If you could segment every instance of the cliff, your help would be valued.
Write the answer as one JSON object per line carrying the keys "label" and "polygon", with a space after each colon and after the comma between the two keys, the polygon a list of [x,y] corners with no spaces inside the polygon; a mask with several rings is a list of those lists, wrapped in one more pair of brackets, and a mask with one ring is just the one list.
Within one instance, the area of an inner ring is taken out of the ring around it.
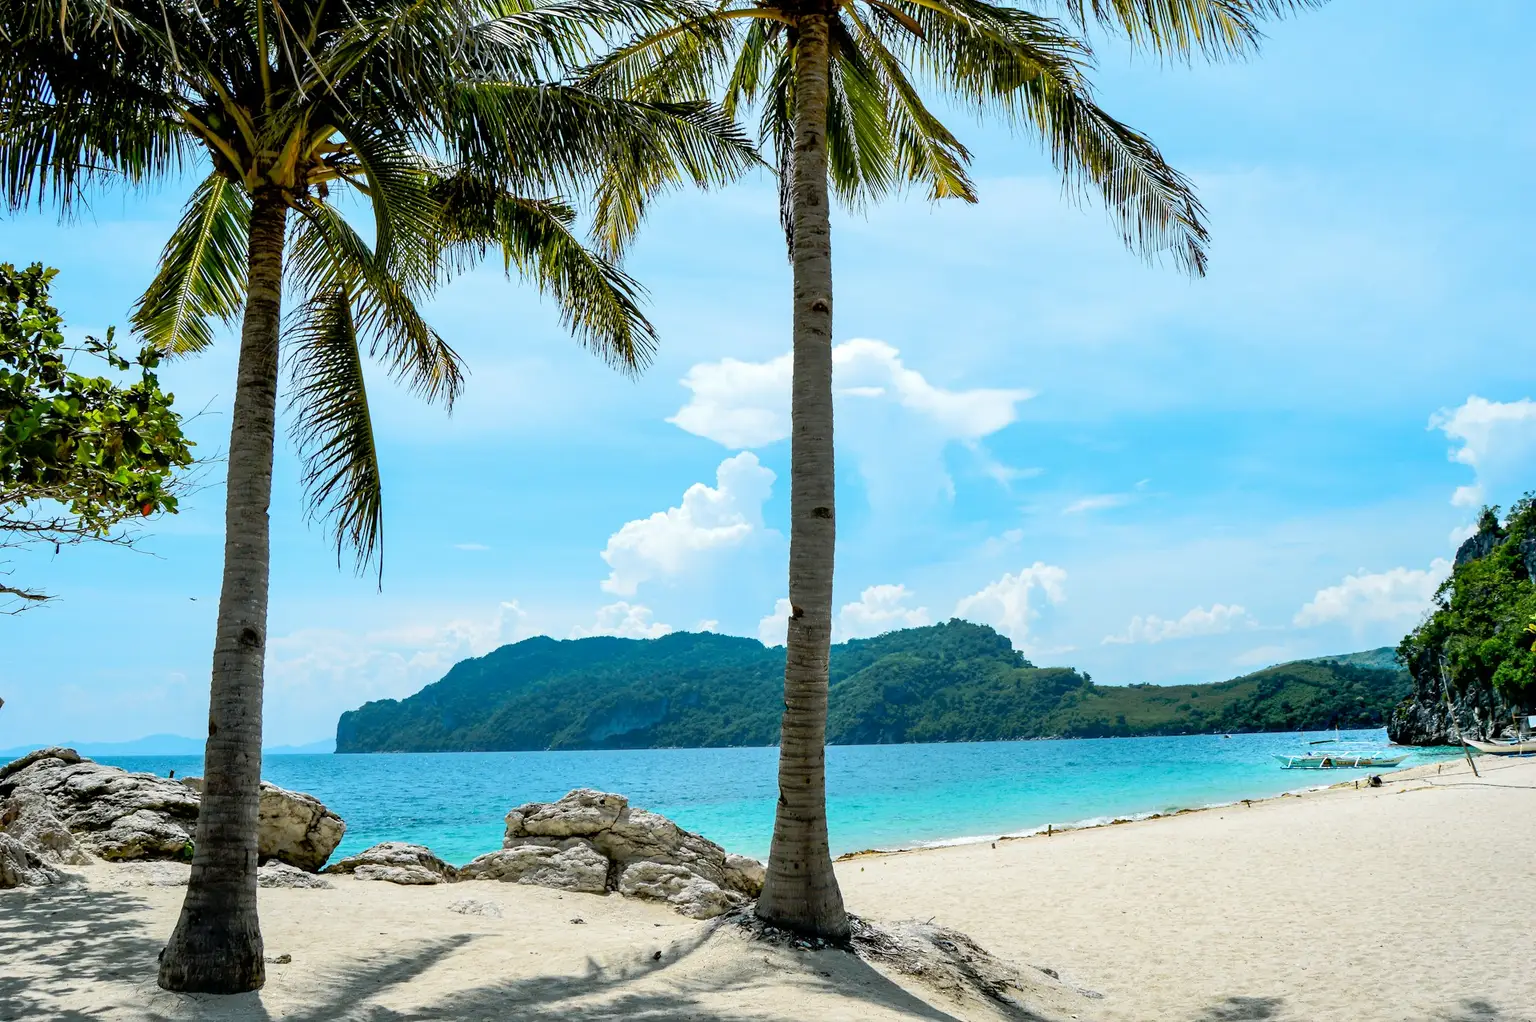
{"label": "cliff", "polygon": [[1536,503],[1529,494],[1512,508],[1507,519],[1500,521],[1497,508],[1484,508],[1477,532],[1457,550],[1452,575],[1437,591],[1433,612],[1398,646],[1398,655],[1413,677],[1413,693],[1394,709],[1387,727],[1392,741],[1412,745],[1458,744],[1463,736],[1485,740],[1513,732],[1515,717],[1536,711],[1536,656],[1532,650],[1536,630]]}
{"label": "cliff", "polygon": [[[1384,651],[1284,664],[1215,685],[1103,686],[1070,667],[1035,667],[990,627],[955,620],[836,645],[832,650],[828,742],[835,744],[1000,740],[1039,737],[1091,737],[1383,726],[1388,711],[1410,691],[1407,675],[1394,665],[1382,667]],[[444,678],[406,699],[373,701],[340,717],[337,732],[338,753],[743,746],[776,744],[782,704],[783,651],[749,639],[713,634],[674,633],[655,640],[533,638],[455,665]]]}

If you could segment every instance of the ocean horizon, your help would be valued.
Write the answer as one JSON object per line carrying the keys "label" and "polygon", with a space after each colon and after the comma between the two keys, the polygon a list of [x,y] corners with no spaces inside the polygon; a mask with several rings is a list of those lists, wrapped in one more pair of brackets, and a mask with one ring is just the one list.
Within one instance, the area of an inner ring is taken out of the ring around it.
{"label": "ocean horizon", "polygon": [[[1373,770],[1283,771],[1273,756],[1305,750],[1317,732],[828,747],[829,833],[833,854],[979,840],[1236,802],[1368,776]],[[765,858],[771,838],[778,750],[774,747],[574,751],[275,755],[264,758],[263,777],[277,785],[313,795],[346,820],[348,830],[336,858],[389,839],[424,844],[446,860],[459,864],[500,847],[505,813],[524,802],[555,800],[573,788],[589,787],[625,795],[635,807],[656,811],[738,853]],[[201,756],[98,756],[98,761],[137,771],[192,777],[202,772]],[[1350,746],[1389,749],[1384,728],[1341,733]],[[1416,749],[1404,767],[1458,753],[1454,750]]]}

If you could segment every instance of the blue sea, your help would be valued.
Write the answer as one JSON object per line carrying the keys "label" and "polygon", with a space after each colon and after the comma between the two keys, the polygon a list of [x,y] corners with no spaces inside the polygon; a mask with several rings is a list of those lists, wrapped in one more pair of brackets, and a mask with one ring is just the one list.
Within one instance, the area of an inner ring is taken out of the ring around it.
{"label": "blue sea", "polygon": [[[1371,771],[1282,771],[1273,755],[1306,751],[1308,741],[1333,735],[1278,734],[833,747],[828,749],[829,826],[833,854],[996,836],[1262,797],[1368,775]],[[776,748],[611,751],[339,755],[270,755],[263,761],[266,780],[318,797],[348,823],[340,856],[388,839],[422,843],[455,864],[500,847],[505,813],[519,803],[554,800],[573,788],[588,787],[625,794],[635,806],[662,813],[734,851],[765,858],[770,841],[776,792]],[[201,774],[201,757],[101,757],[126,769],[184,776]],[[1349,747],[1388,748],[1384,730],[1343,732]],[[1403,766],[1454,754],[1457,750],[1418,750]]]}

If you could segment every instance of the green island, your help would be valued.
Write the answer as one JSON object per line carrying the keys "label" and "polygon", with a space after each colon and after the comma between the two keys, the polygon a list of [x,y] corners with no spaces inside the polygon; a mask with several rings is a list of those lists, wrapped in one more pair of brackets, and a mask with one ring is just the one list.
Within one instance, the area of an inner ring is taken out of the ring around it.
{"label": "green island", "polygon": [[[1379,727],[1413,687],[1391,648],[1280,665],[1212,684],[1106,686],[1069,667],[1036,667],[990,627],[957,620],[838,644],[832,648],[828,741],[833,744],[873,744]],[[561,641],[538,636],[456,664],[442,679],[406,699],[374,701],[341,716],[336,737],[339,753],[748,746],[775,745],[782,709],[784,651],[741,636],[681,632],[650,640],[603,637]]]}

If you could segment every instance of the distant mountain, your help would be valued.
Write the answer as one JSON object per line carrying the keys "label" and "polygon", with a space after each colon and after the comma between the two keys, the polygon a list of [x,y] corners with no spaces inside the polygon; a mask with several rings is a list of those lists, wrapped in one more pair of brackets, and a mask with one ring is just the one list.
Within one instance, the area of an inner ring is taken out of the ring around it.
{"label": "distant mountain", "polygon": [[[1102,686],[1069,667],[1035,667],[990,627],[955,620],[833,646],[828,737],[833,745],[1309,729],[1383,726],[1388,712],[1409,691],[1407,673],[1394,665],[1383,668],[1379,651],[1284,664],[1217,684]],[[651,641],[604,637],[562,641],[538,636],[455,665],[442,679],[406,699],[374,701],[342,715],[337,726],[337,752],[467,751],[772,745],[777,742],[785,651],[749,639],[714,634],[674,633]]]}
{"label": "distant mountain", "polygon": [[[53,745],[63,745],[89,757],[160,756],[202,756],[205,750],[206,740],[169,734],[157,734],[129,741],[113,742],[43,742],[0,750],[0,762],[16,758],[42,747]],[[334,751],[334,739],[326,739],[306,745],[266,747],[263,754],[316,753],[329,753]]]}
{"label": "distant mountain", "polygon": [[317,741],[299,745],[281,745],[265,747],[263,751],[263,755],[318,754],[329,754],[335,751],[335,738],[327,738]]}
{"label": "distant mountain", "polygon": [[1396,647],[1389,646],[1360,652],[1315,658],[1305,662],[1316,663],[1333,662],[1350,666],[1392,671],[1405,669],[1399,660]]}

